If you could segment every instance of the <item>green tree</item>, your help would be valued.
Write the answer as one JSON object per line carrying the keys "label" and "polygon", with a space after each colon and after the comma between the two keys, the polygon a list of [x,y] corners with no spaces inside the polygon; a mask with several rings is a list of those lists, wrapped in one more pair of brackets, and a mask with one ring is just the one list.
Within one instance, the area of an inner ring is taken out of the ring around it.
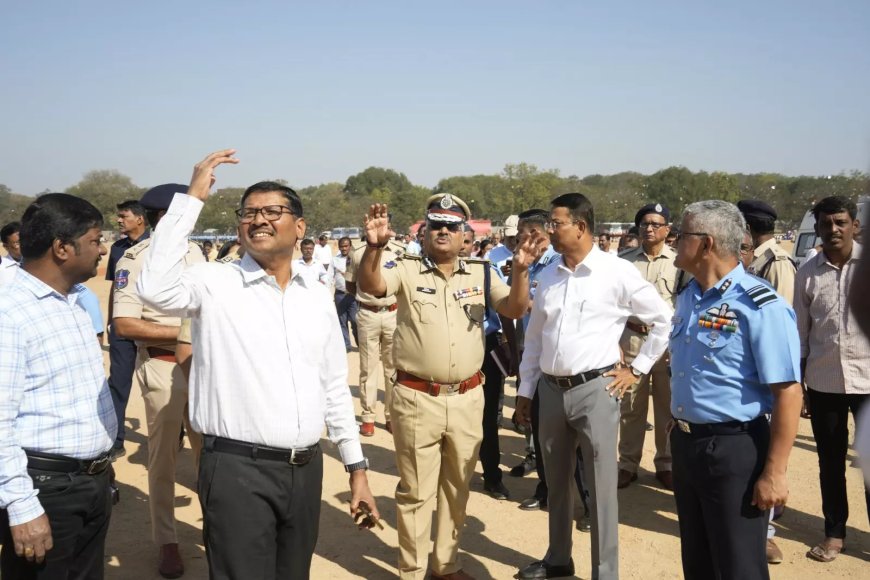
{"label": "green tree", "polygon": [[407,190],[411,188],[412,184],[405,175],[394,170],[377,167],[369,167],[363,171],[348,178],[344,187],[344,191],[352,196],[369,196],[376,190],[387,191],[394,193]]}
{"label": "green tree", "polygon": [[81,181],[66,189],[67,193],[80,197],[89,201],[98,208],[103,215],[106,224],[113,224],[117,204],[130,199],[139,199],[144,191],[144,189],[134,184],[128,176],[122,174],[116,170],[94,170],[85,174]]}

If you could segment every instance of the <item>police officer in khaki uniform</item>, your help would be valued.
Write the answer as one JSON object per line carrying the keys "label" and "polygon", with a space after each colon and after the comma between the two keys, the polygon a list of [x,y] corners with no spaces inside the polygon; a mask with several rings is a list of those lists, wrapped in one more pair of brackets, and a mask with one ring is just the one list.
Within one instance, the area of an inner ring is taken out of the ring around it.
{"label": "police officer in khaki uniform", "polygon": [[759,200],[741,200],[737,205],[745,219],[755,247],[752,260],[748,272],[769,282],[780,296],[786,300],[790,306],[793,302],[794,286],[796,267],[789,254],[783,249],[779,245],[773,234],[777,215],[776,211],[768,204]]}
{"label": "police officer in khaki uniform", "polygon": [[483,324],[488,306],[507,318],[517,319],[527,311],[529,291],[528,266],[543,252],[545,241],[541,235],[528,238],[519,243],[513,259],[513,285],[509,288],[496,276],[488,275],[488,262],[459,259],[464,223],[471,215],[465,202],[447,193],[429,197],[422,256],[407,255],[382,264],[382,254],[391,236],[385,205],[373,205],[366,219],[366,246],[357,274],[359,289],[374,296],[396,295],[398,305],[394,352],[397,375],[390,408],[400,481],[397,488],[400,579],[422,579],[426,574],[433,509],[437,519],[430,578],[466,579],[471,577],[462,571],[458,558],[459,539],[464,522],[470,483],[482,438],[483,391],[481,369],[485,345]]}
{"label": "police officer in khaki uniform", "polygon": [[[350,262],[345,276],[348,292],[355,293],[359,308],[357,315],[357,326],[360,368],[359,381],[360,402],[362,407],[360,434],[364,436],[373,436],[375,428],[374,423],[378,389],[377,365],[380,359],[383,369],[385,397],[384,402],[385,426],[388,432],[392,433],[392,424],[390,418],[390,404],[392,393],[392,377],[395,372],[393,361],[393,337],[396,327],[397,300],[393,294],[378,298],[360,290],[356,283],[358,269],[366,246],[362,246],[352,252]],[[381,267],[394,262],[404,252],[404,248],[391,239],[381,251]]]}
{"label": "police officer in khaki uniform", "polygon": [[[150,246],[150,238],[130,248],[117,263],[114,287],[113,323],[119,336],[135,341],[138,348],[134,375],[142,390],[145,406],[148,429],[148,469],[149,501],[153,541],[160,546],[158,572],[165,578],[176,578],[182,575],[184,570],[178,546],[174,515],[176,458],[179,448],[179,435],[183,422],[189,437],[194,457],[198,457],[202,438],[190,429],[187,410],[187,382],[175,358],[175,351],[181,319],[161,314],[143,304],[136,290],[136,283]],[[165,184],[154,188],[145,193],[140,201],[145,208],[149,224],[153,229],[168,207],[175,192],[187,193],[187,185]],[[184,263],[188,265],[205,261],[202,250],[191,241]]]}
{"label": "police officer in khaki uniform", "polygon": [[[650,373],[641,376],[623,397],[621,407],[619,446],[619,467],[617,487],[624,488],[637,478],[637,473],[642,454],[647,422],[649,401],[651,394],[653,399],[656,452],[654,462],[657,480],[667,489],[672,490],[672,472],[671,457],[666,428],[671,418],[670,409],[670,378],[668,372],[668,356],[666,352],[653,366]],[[676,293],[692,278],[673,264],[677,253],[665,243],[670,227],[670,212],[663,204],[655,203],[642,207],[635,216],[635,224],[638,228],[641,244],[638,248],[628,250],[619,256],[635,265],[644,279],[653,284],[662,298],[673,308]],[[620,342],[627,365],[633,361],[649,333],[650,328],[635,318],[629,318]]]}

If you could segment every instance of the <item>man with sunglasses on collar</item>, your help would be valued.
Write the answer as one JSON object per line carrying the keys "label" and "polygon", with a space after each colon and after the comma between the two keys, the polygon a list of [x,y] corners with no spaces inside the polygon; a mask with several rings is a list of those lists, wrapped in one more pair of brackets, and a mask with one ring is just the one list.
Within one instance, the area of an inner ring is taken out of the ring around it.
{"label": "man with sunglasses on collar", "polygon": [[460,259],[464,225],[471,213],[466,204],[454,195],[443,193],[428,198],[422,257],[406,255],[381,266],[381,254],[391,238],[386,205],[374,204],[365,220],[366,247],[357,275],[359,289],[374,296],[395,295],[398,301],[397,326],[394,338],[394,360],[397,370],[390,410],[400,479],[396,492],[398,519],[400,579],[422,579],[427,571],[432,514],[435,510],[437,522],[431,563],[433,579],[463,580],[471,577],[461,569],[458,557],[459,539],[465,518],[469,487],[481,444],[484,401],[481,369],[485,347],[484,322],[489,308],[510,319],[520,318],[527,309],[529,290],[528,268],[546,247],[542,236],[530,236],[519,243],[513,257],[513,282],[510,288],[488,272],[488,262]]}

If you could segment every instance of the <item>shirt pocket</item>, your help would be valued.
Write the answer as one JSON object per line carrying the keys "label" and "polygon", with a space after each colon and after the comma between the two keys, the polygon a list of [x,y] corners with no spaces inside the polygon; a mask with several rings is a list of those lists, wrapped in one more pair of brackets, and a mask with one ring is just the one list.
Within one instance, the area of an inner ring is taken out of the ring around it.
{"label": "shirt pocket", "polygon": [[423,324],[434,324],[436,317],[436,313],[438,306],[433,298],[423,297],[417,297],[411,302],[416,319]]}
{"label": "shirt pocket", "polygon": [[730,345],[734,340],[735,333],[726,331],[705,328],[701,328],[696,334],[695,339],[703,344],[706,348],[710,350],[710,355],[722,352],[724,348]]}

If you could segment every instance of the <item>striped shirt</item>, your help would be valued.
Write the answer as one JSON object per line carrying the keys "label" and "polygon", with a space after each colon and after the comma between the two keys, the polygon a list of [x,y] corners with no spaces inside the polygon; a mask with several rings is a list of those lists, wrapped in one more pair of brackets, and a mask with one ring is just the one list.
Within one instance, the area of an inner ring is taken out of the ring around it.
{"label": "striped shirt", "polygon": [[796,275],[795,283],[794,304],[801,344],[801,358],[807,359],[804,381],[808,387],[819,392],[842,394],[870,394],[870,341],[861,331],[849,306],[849,293],[861,253],[861,245],[854,243],[851,257],[841,269],[830,263],[824,252],[820,252],[801,266]]}
{"label": "striped shirt", "polygon": [[25,449],[83,459],[95,459],[111,449],[117,430],[117,421],[103,366],[103,359],[89,316],[77,302],[84,287],[76,284],[67,297],[62,295],[21,268],[14,283],[0,288],[0,507],[7,510],[11,526],[30,521],[44,513],[27,471]]}

